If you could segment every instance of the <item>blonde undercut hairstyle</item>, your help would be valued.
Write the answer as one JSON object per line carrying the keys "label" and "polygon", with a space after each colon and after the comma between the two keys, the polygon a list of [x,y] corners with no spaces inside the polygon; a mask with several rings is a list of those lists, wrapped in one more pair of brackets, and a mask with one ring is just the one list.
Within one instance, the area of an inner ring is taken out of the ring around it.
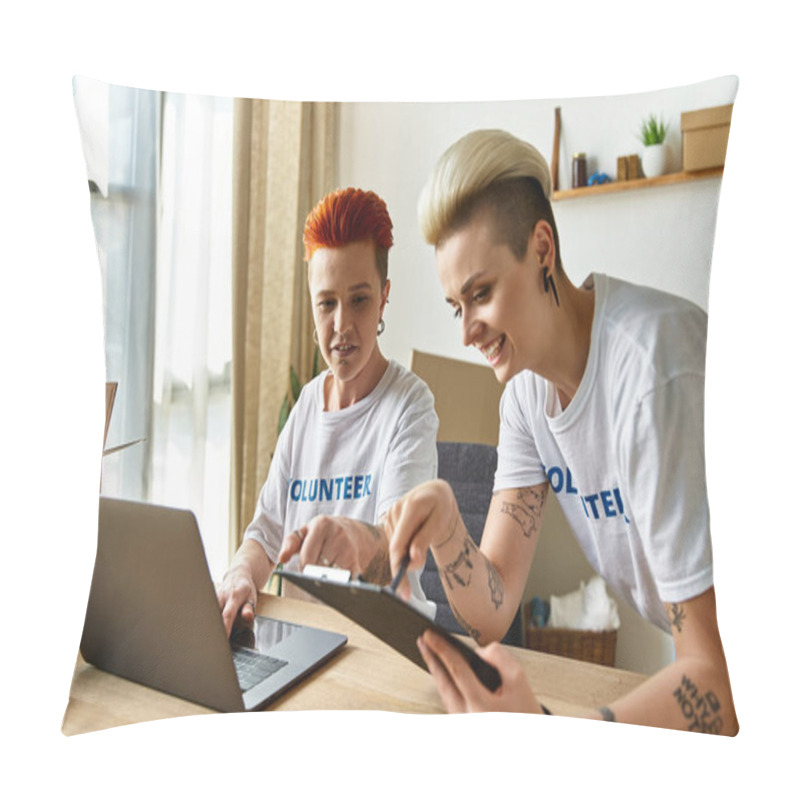
{"label": "blonde undercut hairstyle", "polygon": [[466,135],[450,146],[439,159],[421,194],[418,205],[418,218],[422,233],[428,244],[438,247],[452,234],[463,228],[480,212],[486,210],[491,214],[497,243],[508,245],[519,261],[525,256],[530,234],[539,220],[544,219],[553,229],[557,271],[562,270],[559,241],[551,204],[552,186],[549,164],[535,147],[502,130],[477,130]]}

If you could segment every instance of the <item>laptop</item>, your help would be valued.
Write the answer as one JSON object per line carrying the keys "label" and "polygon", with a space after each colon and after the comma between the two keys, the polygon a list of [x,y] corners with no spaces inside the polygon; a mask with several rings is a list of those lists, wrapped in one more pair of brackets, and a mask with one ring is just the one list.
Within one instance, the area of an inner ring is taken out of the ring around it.
{"label": "laptop", "polygon": [[261,709],[292,686],[299,682],[345,646],[347,636],[257,615],[254,629],[234,632],[231,643],[226,636],[215,588],[209,571],[196,518],[190,511],[100,496],[97,553],[80,648],[84,660],[104,670],[164,692],[223,712]]}

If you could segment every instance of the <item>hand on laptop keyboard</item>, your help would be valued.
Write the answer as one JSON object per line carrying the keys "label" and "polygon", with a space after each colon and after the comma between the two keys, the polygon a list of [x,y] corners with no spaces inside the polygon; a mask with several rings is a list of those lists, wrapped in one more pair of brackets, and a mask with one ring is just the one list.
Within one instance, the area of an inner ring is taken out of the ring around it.
{"label": "hand on laptop keyboard", "polygon": [[234,557],[217,590],[217,594],[226,633],[229,637],[235,624],[242,623],[247,626],[253,626],[258,589],[266,584],[273,567],[262,546],[253,540],[245,540]]}

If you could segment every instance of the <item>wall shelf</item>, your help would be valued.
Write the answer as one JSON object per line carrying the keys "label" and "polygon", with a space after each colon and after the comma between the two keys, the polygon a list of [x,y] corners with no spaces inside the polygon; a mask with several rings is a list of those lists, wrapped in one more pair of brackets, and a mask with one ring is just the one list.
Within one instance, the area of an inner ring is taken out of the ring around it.
{"label": "wall shelf", "polygon": [[723,172],[724,167],[717,167],[708,169],[689,172],[677,172],[654,178],[645,178],[622,181],[613,181],[609,183],[574,189],[559,190],[553,193],[553,201],[567,200],[606,194],[668,185],[706,179],[721,176]]}

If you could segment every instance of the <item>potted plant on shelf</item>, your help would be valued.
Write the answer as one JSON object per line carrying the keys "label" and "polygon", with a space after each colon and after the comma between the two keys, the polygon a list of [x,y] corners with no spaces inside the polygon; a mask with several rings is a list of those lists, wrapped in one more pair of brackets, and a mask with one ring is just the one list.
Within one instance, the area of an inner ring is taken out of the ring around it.
{"label": "potted plant on shelf", "polygon": [[665,126],[663,120],[656,119],[655,115],[651,114],[647,119],[643,120],[639,134],[639,138],[644,146],[642,158],[642,170],[645,176],[649,178],[667,174],[668,151],[665,142],[668,126]]}

